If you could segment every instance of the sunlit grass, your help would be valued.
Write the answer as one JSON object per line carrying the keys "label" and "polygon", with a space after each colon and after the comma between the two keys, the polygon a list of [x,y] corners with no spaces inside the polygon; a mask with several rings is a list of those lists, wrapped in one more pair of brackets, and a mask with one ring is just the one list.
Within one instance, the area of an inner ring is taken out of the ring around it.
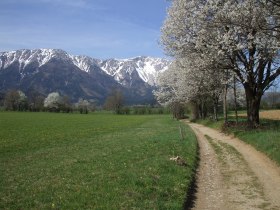
{"label": "sunlit grass", "polygon": [[[107,114],[91,114],[87,115],[71,114],[27,113],[0,113],[0,161],[1,165],[0,182],[0,209],[133,209],[181,209],[186,198],[187,189],[194,175],[197,147],[195,137],[188,127],[183,127],[186,131],[186,139],[181,140],[178,128],[179,122],[173,120],[167,115],[141,116],[122,116]],[[187,161],[187,167],[180,166],[168,159],[174,156],[180,156]]]}

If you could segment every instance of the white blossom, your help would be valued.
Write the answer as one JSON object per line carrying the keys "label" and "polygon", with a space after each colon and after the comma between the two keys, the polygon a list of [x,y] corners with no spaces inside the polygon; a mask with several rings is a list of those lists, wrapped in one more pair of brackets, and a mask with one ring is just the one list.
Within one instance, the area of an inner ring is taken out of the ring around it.
{"label": "white blossom", "polygon": [[[243,86],[246,93],[249,113],[255,113],[248,117],[259,119],[254,108],[259,107],[260,99],[263,94],[280,74],[279,54],[280,44],[280,8],[278,4],[265,0],[241,0],[243,1],[229,0],[225,1],[221,0],[173,0],[166,19],[162,28],[161,43],[167,54],[175,58],[174,67],[171,67],[168,78],[162,79],[168,81],[161,88],[168,91],[168,96],[173,96],[170,98],[193,98],[194,95],[200,95],[215,90],[209,87],[216,83],[224,84],[228,83],[228,76],[223,76],[225,71],[229,71],[233,76],[234,73]],[[176,83],[172,85],[171,72],[173,72],[173,79],[176,79]],[[216,76],[217,80],[212,78]]]}
{"label": "white blossom", "polygon": [[58,109],[60,104],[61,104],[62,99],[58,92],[54,92],[50,93],[44,101],[44,107],[52,109]]}

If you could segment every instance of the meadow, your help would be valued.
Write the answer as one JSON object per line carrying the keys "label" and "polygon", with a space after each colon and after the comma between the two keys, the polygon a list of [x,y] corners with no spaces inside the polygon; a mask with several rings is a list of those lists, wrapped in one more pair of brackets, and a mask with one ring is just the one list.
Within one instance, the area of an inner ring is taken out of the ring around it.
{"label": "meadow", "polygon": [[[280,117],[279,119],[280,114],[280,110],[271,110],[269,111],[260,111],[260,127],[256,129],[250,130],[252,129],[246,129],[246,126],[241,123],[246,121],[246,115],[242,111],[239,115],[239,120],[240,126],[233,126],[226,128],[223,125],[223,121],[222,117],[217,123],[211,120],[201,120],[197,121],[197,122],[213,128],[222,130],[237,137],[247,143],[253,146],[258,150],[264,153],[279,165],[280,165]],[[233,114],[229,118],[230,122],[235,120]]]}
{"label": "meadow", "polygon": [[[195,136],[188,127],[173,119],[168,115],[117,115],[102,113],[93,113],[88,115],[51,113],[32,113],[0,112],[0,209],[182,209],[187,197],[187,191],[193,179],[197,162],[197,144]],[[185,160],[187,164],[183,166],[177,164],[169,158],[179,156]],[[182,125],[185,138],[181,139],[178,127]]]}
{"label": "meadow", "polygon": [[[261,111],[260,112],[260,118],[267,119],[276,120],[280,120],[280,110],[263,110]],[[245,111],[243,114],[243,112],[238,115],[242,116],[246,116],[246,115]]]}

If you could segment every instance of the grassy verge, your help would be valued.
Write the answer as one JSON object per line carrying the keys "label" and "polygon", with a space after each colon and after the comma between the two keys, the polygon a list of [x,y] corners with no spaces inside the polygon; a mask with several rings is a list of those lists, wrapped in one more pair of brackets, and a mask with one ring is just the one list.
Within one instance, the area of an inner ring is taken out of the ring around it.
{"label": "grassy verge", "polygon": [[[244,127],[240,126],[230,127],[226,129],[226,132],[233,134],[240,139],[253,146],[258,150],[264,153],[273,160],[280,166],[280,121],[274,120],[261,119],[261,124],[260,128],[253,130],[249,130]],[[198,120],[197,123],[200,123],[209,127],[222,130],[223,124],[222,118],[220,121],[216,122],[208,120]],[[240,118],[241,122],[247,120],[244,118]],[[233,120],[233,118],[229,120]]]}
{"label": "grassy verge", "polygon": [[[183,128],[187,134],[185,139],[181,140],[178,128],[179,122],[172,120],[168,115],[136,116],[120,116],[108,114],[91,114],[87,115],[71,114],[27,113],[11,113],[1,112],[0,117],[0,161],[1,165],[0,174],[0,209],[181,209],[186,198],[186,192],[191,182],[195,172],[197,145],[195,136],[187,126]],[[187,162],[187,166],[180,166],[169,158],[175,156],[180,156]]]}

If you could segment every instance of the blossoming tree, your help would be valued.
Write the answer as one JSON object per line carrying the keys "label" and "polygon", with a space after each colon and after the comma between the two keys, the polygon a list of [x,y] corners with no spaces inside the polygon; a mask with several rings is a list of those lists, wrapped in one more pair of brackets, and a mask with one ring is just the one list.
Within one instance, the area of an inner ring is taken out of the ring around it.
{"label": "blossoming tree", "polygon": [[53,92],[49,94],[48,95],[46,99],[45,97],[44,103],[44,107],[45,107],[52,111],[58,111],[58,113],[62,102],[62,98],[58,92]]}
{"label": "blossoming tree", "polygon": [[[162,28],[162,33],[161,42],[164,47],[165,51],[176,59],[189,59],[189,62],[195,62],[195,57],[199,57],[202,65],[208,67],[215,62],[215,68],[211,70],[223,72],[228,71],[235,75],[244,88],[246,94],[247,112],[247,119],[249,124],[253,127],[259,124],[259,111],[261,98],[264,93],[273,83],[280,73],[279,55],[280,39],[280,9],[278,1],[256,0],[173,0],[166,20]],[[201,71],[205,71],[205,68],[197,68],[191,72]],[[193,56],[194,54],[199,56]]]}

